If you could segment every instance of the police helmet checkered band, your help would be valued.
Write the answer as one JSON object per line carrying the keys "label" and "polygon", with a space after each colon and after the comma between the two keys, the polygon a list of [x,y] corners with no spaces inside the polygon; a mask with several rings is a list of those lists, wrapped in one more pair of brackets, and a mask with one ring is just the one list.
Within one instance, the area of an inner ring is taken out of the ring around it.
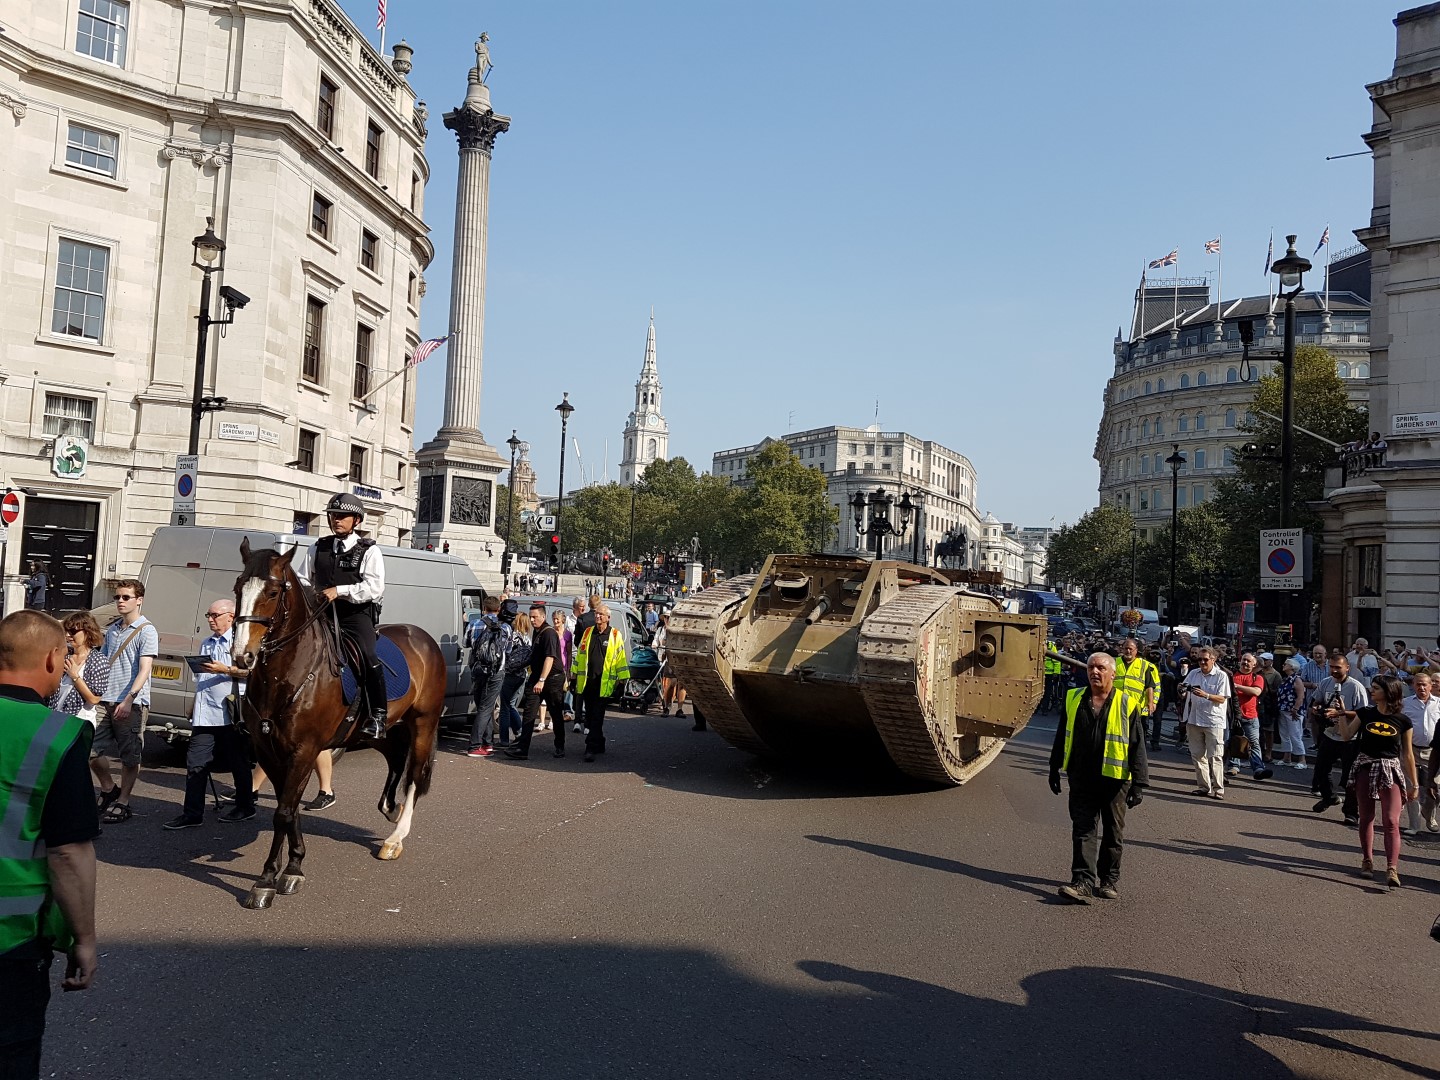
{"label": "police helmet checkered band", "polygon": [[327,516],[344,515],[352,515],[363,520],[364,514],[363,505],[355,495],[347,492],[340,492],[332,496],[327,505],[326,510]]}

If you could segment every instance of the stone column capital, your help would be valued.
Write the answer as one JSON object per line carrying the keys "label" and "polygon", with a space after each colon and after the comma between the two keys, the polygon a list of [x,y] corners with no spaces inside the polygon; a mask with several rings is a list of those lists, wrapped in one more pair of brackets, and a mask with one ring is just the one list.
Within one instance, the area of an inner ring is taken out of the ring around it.
{"label": "stone column capital", "polygon": [[490,111],[482,111],[463,107],[445,114],[443,120],[445,127],[456,133],[461,151],[478,149],[488,153],[492,151],[497,135],[509,130],[510,118],[498,115]]}

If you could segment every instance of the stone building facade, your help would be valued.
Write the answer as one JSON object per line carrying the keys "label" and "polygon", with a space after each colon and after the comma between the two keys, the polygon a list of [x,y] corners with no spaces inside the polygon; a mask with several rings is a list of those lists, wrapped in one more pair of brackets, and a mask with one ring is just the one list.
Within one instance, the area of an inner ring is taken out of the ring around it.
{"label": "stone building facade", "polygon": [[[840,513],[839,531],[825,550],[847,553],[871,551],[869,537],[856,535],[850,501],[856,494],[883,490],[897,501],[905,491],[919,496],[924,506],[903,539],[888,538],[885,549],[900,558],[918,554],[920,563],[933,564],[936,545],[943,541],[963,541],[968,554],[966,566],[974,569],[980,534],[980,518],[976,510],[977,482],[975,469],[966,457],[938,443],[901,432],[885,432],[874,426],[867,428],[833,426],[786,434],[782,440],[794,450],[803,464],[816,468],[826,476],[828,496]],[[753,455],[774,439],[767,439],[758,444],[719,451],[712,457],[712,473],[735,482],[744,482],[746,466]]]}
{"label": "stone building facade", "polygon": [[1355,232],[1372,255],[1373,328],[1371,354],[1370,426],[1384,435],[1384,450],[1353,452],[1331,477],[1322,514],[1326,527],[1321,557],[1326,561],[1326,591],[1321,604],[1321,636],[1326,644],[1346,644],[1358,633],[1377,645],[1399,639],[1429,648],[1440,631],[1440,359],[1440,142],[1434,133],[1440,129],[1440,3],[1403,11],[1395,19],[1397,47],[1393,73],[1368,87],[1374,121],[1365,138],[1373,153],[1374,191],[1370,225]]}
{"label": "stone building facade", "polygon": [[[1113,374],[1107,382],[1093,456],[1100,466],[1099,500],[1123,506],[1133,514],[1143,540],[1171,519],[1172,474],[1166,462],[1177,443],[1187,462],[1180,471],[1175,500],[1180,510],[1203,502],[1215,495],[1218,481],[1235,470],[1235,456],[1246,440],[1238,428],[1254,400],[1256,379],[1276,368],[1278,361],[1263,355],[1279,353],[1283,337],[1283,305],[1264,295],[1211,304],[1203,286],[1204,303],[1193,289],[1182,293],[1178,317],[1171,315],[1168,290],[1150,290],[1148,297],[1137,291],[1135,317],[1129,337],[1115,336]],[[1361,294],[1333,289],[1327,298],[1323,291],[1308,291],[1297,298],[1297,345],[1314,344],[1330,351],[1355,403],[1367,401],[1370,372],[1370,302]],[[1249,320],[1255,330],[1250,365],[1243,364],[1240,323]],[[1340,282],[1339,268],[1357,260],[1355,254],[1340,253],[1332,265],[1332,286]],[[1153,301],[1157,292],[1167,298],[1157,319]]]}
{"label": "stone building facade", "polygon": [[210,216],[227,249],[216,281],[249,296],[231,326],[210,332],[201,390],[227,402],[201,422],[196,514],[199,523],[299,531],[323,524],[324,503],[335,490],[355,491],[367,506],[367,528],[384,543],[406,542],[412,526],[414,376],[404,362],[417,341],[424,271],[433,254],[424,222],[425,110],[406,81],[411,51],[402,44],[383,59],[330,0],[236,0],[221,7],[154,0],[59,0],[8,8],[0,44],[0,103],[10,114],[0,130],[0,267],[5,315],[0,332],[0,481],[35,490],[11,535],[10,554],[49,557],[56,607],[88,606],[112,579],[138,570],[154,527],[170,523],[177,456],[188,450],[200,285],[192,244]]}

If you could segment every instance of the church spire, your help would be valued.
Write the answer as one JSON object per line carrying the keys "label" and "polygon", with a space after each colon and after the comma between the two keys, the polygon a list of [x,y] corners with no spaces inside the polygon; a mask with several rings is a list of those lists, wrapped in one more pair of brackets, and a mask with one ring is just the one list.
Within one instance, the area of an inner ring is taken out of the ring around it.
{"label": "church spire", "polygon": [[654,317],[654,310],[652,305],[641,376],[643,380],[648,375],[658,375],[656,360],[656,351]]}
{"label": "church spire", "polygon": [[621,465],[621,483],[628,485],[638,482],[651,462],[668,458],[668,427],[662,413],[662,389],[657,366],[654,315],[652,306],[641,373],[635,385],[635,406],[629,417],[623,435],[624,456]]}

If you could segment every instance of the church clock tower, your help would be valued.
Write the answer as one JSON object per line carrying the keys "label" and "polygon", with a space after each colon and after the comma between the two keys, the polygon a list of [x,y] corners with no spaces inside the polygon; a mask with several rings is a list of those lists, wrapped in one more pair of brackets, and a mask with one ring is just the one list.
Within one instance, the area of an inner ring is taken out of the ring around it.
{"label": "church clock tower", "polygon": [[662,388],[657,369],[654,318],[652,310],[641,374],[636,384],[634,410],[630,413],[624,433],[624,455],[621,465],[621,483],[628,486],[638,483],[650,463],[668,458],[668,426],[661,412]]}

